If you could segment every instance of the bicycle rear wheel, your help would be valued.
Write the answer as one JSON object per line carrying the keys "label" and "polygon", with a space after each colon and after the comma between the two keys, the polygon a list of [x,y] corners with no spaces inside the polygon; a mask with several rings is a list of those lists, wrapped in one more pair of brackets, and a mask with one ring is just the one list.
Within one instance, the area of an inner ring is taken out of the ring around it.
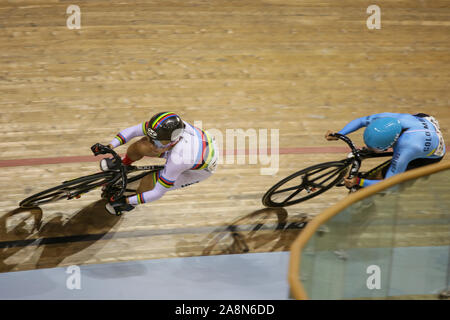
{"label": "bicycle rear wheel", "polygon": [[268,190],[262,199],[262,203],[267,207],[281,207],[290,206],[312,198],[328,190],[343,180],[347,173],[349,164],[344,161],[334,161],[315,165],[299,171],[291,175],[280,181]]}
{"label": "bicycle rear wheel", "polygon": [[111,172],[102,172],[79,178],[64,182],[60,185],[35,194],[27,198],[20,202],[19,206],[23,208],[37,207],[37,206],[48,203],[57,201],[65,198],[69,199],[90,191],[105,184],[111,180],[114,174]]}

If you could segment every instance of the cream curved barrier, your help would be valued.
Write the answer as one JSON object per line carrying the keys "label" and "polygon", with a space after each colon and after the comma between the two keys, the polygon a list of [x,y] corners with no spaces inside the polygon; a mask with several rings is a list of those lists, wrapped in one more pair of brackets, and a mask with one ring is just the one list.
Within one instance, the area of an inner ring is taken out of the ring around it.
{"label": "cream curved barrier", "polygon": [[354,193],[323,212],[312,220],[293,243],[291,248],[288,277],[292,297],[296,299],[378,299],[410,297],[423,298],[435,298],[440,290],[448,290],[450,267],[450,162],[445,162],[423,167],[394,176],[379,183]]}

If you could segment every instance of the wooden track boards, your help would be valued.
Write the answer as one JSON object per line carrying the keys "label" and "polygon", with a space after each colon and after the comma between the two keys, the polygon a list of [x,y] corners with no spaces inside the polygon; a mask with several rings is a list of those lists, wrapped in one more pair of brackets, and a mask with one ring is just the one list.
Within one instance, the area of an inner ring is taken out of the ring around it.
{"label": "wooden track boards", "polygon": [[[68,2],[45,0],[0,2],[0,129],[3,138],[0,143],[0,160],[89,156],[91,145],[97,142],[108,143],[118,131],[146,120],[154,113],[167,110],[178,112],[188,122],[201,121],[205,129],[279,129],[279,148],[331,147],[343,145],[323,140],[326,129],[340,130],[350,119],[378,112],[427,112],[439,119],[446,141],[450,141],[449,77],[450,49],[450,9],[447,0],[427,1],[382,1],[382,29],[368,31],[366,9],[374,1],[310,1],[276,0],[256,1],[77,1],[82,13],[81,30],[69,30],[66,26]],[[94,192],[78,200],[48,205],[30,215],[40,221],[40,229],[33,228],[34,218],[24,219],[29,213],[15,211],[20,200],[33,193],[79,175],[97,171],[98,162],[51,164],[1,167],[0,206],[0,272],[77,264],[224,253],[286,250],[300,229],[289,225],[317,214],[346,195],[343,190],[336,190],[285,211],[262,210],[261,197],[268,188],[284,176],[315,163],[342,159],[343,153],[288,153],[280,155],[280,169],[275,176],[260,175],[261,164],[223,164],[211,179],[183,190],[171,192],[158,202],[142,206],[119,219],[108,215],[97,201],[100,193]],[[252,235],[244,226],[239,233],[228,226],[236,224],[257,225],[259,220],[272,227]],[[286,225],[277,229],[281,216],[286,216]],[[350,136],[361,145],[361,133]]]}

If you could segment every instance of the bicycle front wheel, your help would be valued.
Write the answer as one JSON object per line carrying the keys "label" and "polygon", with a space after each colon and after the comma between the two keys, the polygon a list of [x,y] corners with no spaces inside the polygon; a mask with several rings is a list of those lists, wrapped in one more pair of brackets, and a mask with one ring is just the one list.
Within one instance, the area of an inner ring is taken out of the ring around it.
{"label": "bicycle front wheel", "polygon": [[63,199],[71,199],[79,195],[90,191],[105,184],[111,180],[113,176],[113,172],[102,172],[79,178],[64,182],[60,185],[35,194],[27,198],[20,202],[19,206],[23,208],[37,207],[43,204],[54,202]]}
{"label": "bicycle front wheel", "polygon": [[267,191],[262,199],[262,203],[267,207],[281,207],[290,206],[312,198],[328,190],[342,181],[347,173],[349,165],[343,161],[337,161],[319,164],[309,167],[293,174],[280,181]]}

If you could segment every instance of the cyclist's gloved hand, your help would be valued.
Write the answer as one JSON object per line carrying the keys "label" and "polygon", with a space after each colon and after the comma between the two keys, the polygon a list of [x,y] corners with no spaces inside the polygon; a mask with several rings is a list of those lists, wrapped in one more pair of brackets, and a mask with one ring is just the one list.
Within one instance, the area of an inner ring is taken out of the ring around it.
{"label": "cyclist's gloved hand", "polygon": [[96,156],[100,154],[106,154],[108,150],[107,151],[108,147],[103,145],[99,143],[95,143],[91,148],[92,151]]}
{"label": "cyclist's gloved hand", "polygon": [[330,130],[329,130],[326,132],[325,139],[329,141],[334,140],[338,140],[338,138],[334,136],[333,136],[335,132],[334,132]]}
{"label": "cyclist's gloved hand", "polygon": [[127,212],[132,210],[136,207],[126,202],[126,197],[122,197],[116,200],[111,201],[111,200],[107,203],[105,207],[107,211],[111,214],[119,216],[124,212]]}
{"label": "cyclist's gloved hand", "polygon": [[360,155],[370,154],[375,153],[369,149],[365,146],[364,146],[359,149],[360,153]]}
{"label": "cyclist's gloved hand", "polygon": [[347,188],[351,188],[355,186],[358,186],[361,180],[359,177],[354,177],[352,178],[344,178],[344,183]]}

